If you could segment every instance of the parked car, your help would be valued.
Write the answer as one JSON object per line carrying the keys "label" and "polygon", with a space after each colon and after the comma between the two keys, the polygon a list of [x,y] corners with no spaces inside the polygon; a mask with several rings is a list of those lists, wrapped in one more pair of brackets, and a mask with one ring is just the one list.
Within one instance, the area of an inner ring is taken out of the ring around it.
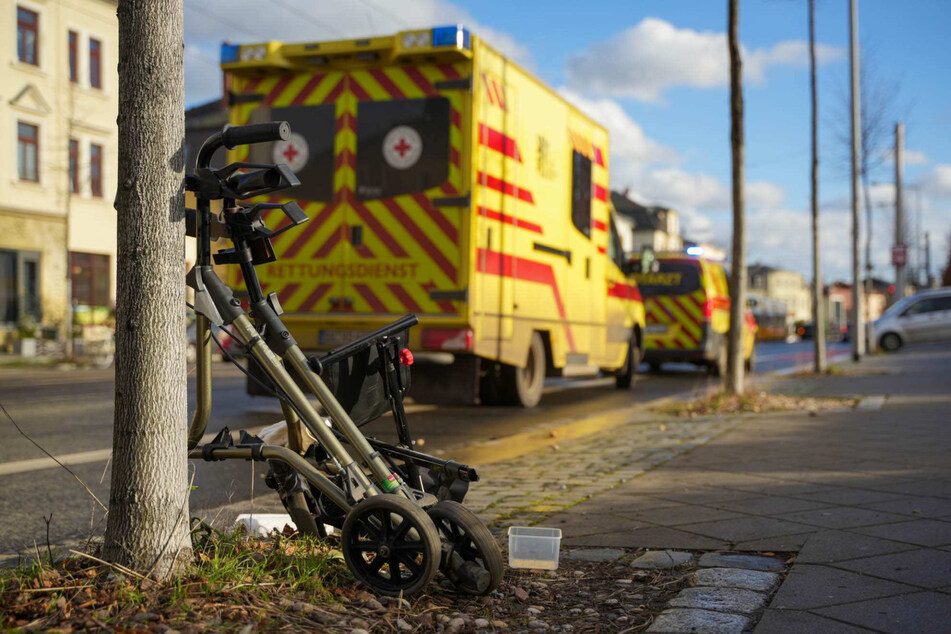
{"label": "parked car", "polygon": [[897,350],[907,343],[940,342],[951,342],[951,286],[938,289],[927,290],[902,299],[886,310],[880,318],[873,323],[874,334],[880,348],[889,352]]}

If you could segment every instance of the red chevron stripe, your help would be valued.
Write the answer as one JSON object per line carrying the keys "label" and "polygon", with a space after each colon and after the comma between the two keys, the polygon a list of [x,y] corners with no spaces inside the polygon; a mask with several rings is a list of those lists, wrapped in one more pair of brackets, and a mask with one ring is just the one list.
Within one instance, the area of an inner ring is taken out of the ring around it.
{"label": "red chevron stripe", "polygon": [[597,249],[599,253],[604,254],[606,253],[606,248],[601,246],[598,246]]}
{"label": "red chevron stripe", "polygon": [[385,306],[373,292],[367,284],[361,283],[353,283],[352,285],[354,288],[370,306],[373,311],[383,313],[388,312]]}
{"label": "red chevron stripe", "polygon": [[458,168],[460,167],[460,156],[458,150],[454,147],[450,147],[450,161],[452,165]]}
{"label": "red chevron stripe", "polygon": [[281,77],[262,102],[263,106],[270,106],[282,93],[293,79],[293,75],[286,75]]}
{"label": "red chevron stripe", "polygon": [[242,94],[246,94],[253,93],[261,82],[264,77],[254,77],[249,80],[245,85]]}
{"label": "red chevron stripe", "polygon": [[419,313],[423,312],[422,309],[409,293],[398,283],[388,283],[387,286],[391,292],[403,305],[406,310],[413,313]]}
{"label": "red chevron stripe", "polygon": [[382,199],[383,204],[393,216],[446,275],[450,281],[455,282],[456,276],[456,271],[455,267],[403,209],[393,199]]}
{"label": "red chevron stripe", "polygon": [[353,200],[353,208],[357,214],[364,223],[390,251],[394,256],[402,258],[408,257],[408,253],[403,248],[367,208],[361,203]]}
{"label": "red chevron stripe", "polygon": [[551,287],[559,316],[563,320],[568,344],[571,351],[576,350],[570,326],[552,267],[546,264],[493,251],[486,249],[478,248],[476,265],[478,272],[545,284]]}
{"label": "red chevron stripe", "polygon": [[[443,300],[435,301],[442,313],[456,313],[455,309],[451,301]],[[426,292],[428,297],[432,291],[436,289],[436,284],[431,281],[420,285]]]}
{"label": "red chevron stripe", "polygon": [[455,187],[449,182],[444,182],[440,187],[441,191],[447,194],[452,195],[456,193]]}
{"label": "red chevron stripe", "polygon": [[280,290],[277,294],[279,302],[283,305],[287,302],[300,286],[300,283],[290,283]]}
{"label": "red chevron stripe", "polygon": [[350,150],[345,148],[335,158],[335,169],[339,169],[344,166],[348,166],[352,169],[356,169],[356,159],[354,155]]}
{"label": "red chevron stripe", "polygon": [[294,98],[291,103],[291,105],[302,105],[310,95],[322,81],[326,76],[326,74],[314,74],[308,81],[298,94]]}
{"label": "red chevron stripe", "polygon": [[446,216],[432,205],[430,199],[423,194],[418,193],[412,195],[413,198],[449,239],[455,244],[458,240],[457,228],[446,218]]}
{"label": "red chevron stripe", "polygon": [[451,111],[451,122],[453,126],[457,128],[461,128],[461,116],[460,112],[453,107]]}
{"label": "red chevron stripe", "polygon": [[322,245],[321,245],[311,258],[315,259],[319,259],[327,256],[345,236],[346,229],[347,229],[345,225],[341,225],[336,228]]}
{"label": "red chevron stripe", "polygon": [[323,104],[327,104],[335,102],[340,95],[344,91],[346,79],[346,77],[338,81],[338,82],[334,87],[323,100]]}
{"label": "red chevron stripe", "polygon": [[594,154],[594,160],[595,164],[602,167],[605,166],[601,149],[597,146],[593,146]]}
{"label": "red chevron stripe", "polygon": [[491,219],[500,221],[507,224],[534,232],[534,233],[543,234],[543,230],[540,225],[516,218],[497,211],[480,206],[478,209],[478,215]]}
{"label": "red chevron stripe", "polygon": [[500,179],[480,171],[478,174],[478,179],[480,184],[510,196],[517,196],[519,199],[534,205],[533,195],[530,191],[522,188],[517,188],[511,183],[505,182]]}
{"label": "red chevron stripe", "polygon": [[336,132],[340,132],[346,129],[356,132],[356,127],[355,118],[348,112],[344,112],[336,121]]}
{"label": "red chevron stripe", "polygon": [[602,231],[607,231],[607,226],[605,222],[598,220],[592,220],[592,225],[594,229]]}
{"label": "red chevron stripe", "polygon": [[351,76],[348,76],[348,80],[349,90],[356,96],[359,101],[371,101],[372,98],[359,82]]}
{"label": "red chevron stripe", "polygon": [[601,185],[595,184],[594,187],[594,197],[598,200],[603,202],[607,202],[607,189]]}
{"label": "red chevron stripe", "polygon": [[330,283],[322,283],[317,286],[301,303],[297,310],[300,312],[305,312],[309,311],[315,307],[319,301],[323,298],[333,285]]}
{"label": "red chevron stripe", "polygon": [[355,246],[354,249],[359,256],[365,259],[371,259],[376,258],[374,254],[365,243],[359,246]]}
{"label": "red chevron stripe", "polygon": [[614,297],[634,301],[641,301],[641,295],[636,285],[629,285],[617,282],[609,282],[608,287],[608,295]]}
{"label": "red chevron stripe", "polygon": [[429,81],[416,67],[409,66],[401,68],[405,73],[422,92],[428,96],[439,94],[438,93]]}
{"label": "red chevron stripe", "polygon": [[407,96],[402,91],[389,77],[382,69],[372,69],[368,72],[386,92],[394,99],[402,99]]}
{"label": "red chevron stripe", "polygon": [[480,123],[479,126],[479,142],[493,150],[503,154],[522,163],[522,158],[518,149],[516,140],[495,129]]}
{"label": "red chevron stripe", "polygon": [[452,79],[459,78],[460,76],[457,70],[453,66],[449,65],[439,65],[438,68],[443,74],[447,78]]}
{"label": "red chevron stripe", "polygon": [[339,197],[337,200],[325,205],[316,218],[311,219],[297,236],[293,243],[280,256],[285,259],[293,259],[308,242],[312,235],[324,224],[340,203]]}

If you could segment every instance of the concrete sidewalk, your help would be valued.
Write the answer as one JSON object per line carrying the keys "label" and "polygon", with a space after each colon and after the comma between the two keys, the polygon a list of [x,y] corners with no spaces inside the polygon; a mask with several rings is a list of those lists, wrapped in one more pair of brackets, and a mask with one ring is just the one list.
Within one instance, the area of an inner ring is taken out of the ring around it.
{"label": "concrete sidewalk", "polygon": [[787,552],[796,554],[794,565],[756,626],[756,634],[796,632],[942,632],[951,630],[951,348],[923,348],[866,360],[841,374],[820,378],[788,378],[776,380],[771,392],[824,396],[862,396],[858,409],[840,412],[771,414],[748,417],[711,440],[607,492],[546,519],[545,525],[562,527],[565,546]]}

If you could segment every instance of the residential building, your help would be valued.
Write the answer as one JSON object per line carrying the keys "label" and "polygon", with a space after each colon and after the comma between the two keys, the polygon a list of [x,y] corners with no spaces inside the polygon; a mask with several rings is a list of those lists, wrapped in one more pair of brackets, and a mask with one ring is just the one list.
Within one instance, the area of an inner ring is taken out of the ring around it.
{"label": "residential building", "polygon": [[787,310],[787,319],[794,323],[812,321],[811,310],[812,304],[810,287],[802,275],[796,272],[779,269],[759,264],[754,264],[748,267],[748,287],[750,291],[785,303]]}
{"label": "residential building", "polygon": [[116,182],[118,83],[116,68],[118,56],[117,2],[113,0],[8,0],[0,9],[0,55],[0,346],[9,345],[9,333],[28,320],[64,334],[70,299],[78,314],[108,311],[115,302],[116,215],[113,205]]}
{"label": "residential building", "polygon": [[657,206],[646,207],[630,199],[626,190],[623,192],[611,191],[611,199],[617,214],[618,233],[625,253],[630,256],[641,253],[645,248],[652,248],[655,252],[670,251],[683,251],[683,241],[680,234],[679,214],[675,210]]}
{"label": "residential building", "polygon": [[[826,287],[825,292],[827,299],[827,318],[831,328],[836,331],[845,332],[851,318],[852,300],[852,285],[844,282],[834,282]],[[872,291],[866,296],[864,282],[862,296],[868,312],[868,322],[879,318],[889,304],[889,297],[894,294],[895,286],[872,277]]]}

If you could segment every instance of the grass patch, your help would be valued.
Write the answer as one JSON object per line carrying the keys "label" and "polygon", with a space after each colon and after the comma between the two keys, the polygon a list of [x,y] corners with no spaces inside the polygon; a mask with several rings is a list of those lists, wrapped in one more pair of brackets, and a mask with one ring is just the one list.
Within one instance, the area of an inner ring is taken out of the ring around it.
{"label": "grass patch", "polygon": [[83,557],[67,557],[52,564],[36,561],[0,572],[0,630],[24,628],[77,630],[157,625],[176,628],[194,625],[231,629],[252,622],[266,628],[297,627],[313,628],[318,624],[336,622],[340,616],[331,608],[356,591],[340,552],[327,543],[306,537],[277,535],[267,538],[251,537],[242,529],[228,535],[206,530],[195,539],[192,561],[181,575],[164,581],[129,577]]}
{"label": "grass patch", "polygon": [[820,411],[849,409],[855,406],[857,398],[826,398],[804,397],[772,394],[761,392],[739,396],[729,394],[722,391],[708,397],[692,401],[669,403],[659,408],[660,412],[671,416],[688,417],[744,414],[789,411],[807,411],[813,414]]}

